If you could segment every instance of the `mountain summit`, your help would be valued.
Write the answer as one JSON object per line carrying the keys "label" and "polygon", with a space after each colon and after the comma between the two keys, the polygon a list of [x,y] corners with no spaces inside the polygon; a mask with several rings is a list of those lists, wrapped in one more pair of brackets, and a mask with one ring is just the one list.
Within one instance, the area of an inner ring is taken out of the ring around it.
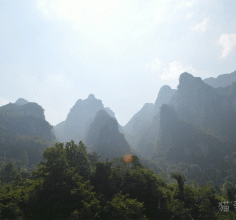
{"label": "mountain summit", "polygon": [[54,127],[55,132],[58,139],[63,142],[67,142],[73,140],[76,142],[78,142],[84,139],[86,133],[96,114],[99,110],[105,110],[113,117],[115,116],[114,112],[108,108],[104,108],[104,106],[101,100],[95,98],[94,94],[90,94],[87,99],[83,100],[79,99],[71,109],[65,121],[60,123]]}
{"label": "mountain summit", "polygon": [[176,89],[171,89],[171,87],[167,85],[165,85],[161,87],[158,94],[157,98],[155,102],[154,115],[156,115],[159,111],[160,107],[164,104],[167,104],[171,99],[175,93],[176,91]]}
{"label": "mountain summit", "polygon": [[24,105],[28,103],[28,101],[22,98],[19,98],[15,103],[15,104],[20,105]]}
{"label": "mountain summit", "polygon": [[15,103],[10,103],[4,106],[0,107],[0,126],[4,127],[5,128],[9,131],[13,132],[20,135],[26,135],[31,137],[35,136],[39,136],[43,138],[44,140],[49,141],[54,141],[55,138],[52,132],[52,127],[45,119],[44,110],[41,106],[36,103],[30,102],[25,103],[27,104],[22,104],[27,100],[18,99],[17,103],[21,103],[21,105],[19,105]]}
{"label": "mountain summit", "polygon": [[234,109],[234,100],[232,95],[234,84],[232,86],[222,90],[217,89],[210,86],[204,83],[200,77],[195,77],[188,73],[182,73],[179,79],[178,89],[169,104],[174,107],[179,117],[192,123],[206,131],[214,134],[227,140],[228,141],[233,142],[236,140],[235,135],[235,131],[236,113]]}

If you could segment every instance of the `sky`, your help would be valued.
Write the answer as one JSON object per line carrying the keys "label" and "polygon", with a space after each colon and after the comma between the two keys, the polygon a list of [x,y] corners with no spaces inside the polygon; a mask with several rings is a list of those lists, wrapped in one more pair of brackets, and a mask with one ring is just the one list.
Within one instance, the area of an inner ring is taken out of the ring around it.
{"label": "sky", "polygon": [[230,73],[236,70],[236,0],[230,0],[85,0],[18,0],[14,1],[0,0],[0,106],[15,102],[19,98],[38,103],[45,111],[45,118],[51,125],[55,125],[65,120],[70,110],[78,99],[86,99],[89,94],[94,94],[96,98],[102,100],[104,107],[108,107],[115,112],[116,119],[121,125],[125,125],[146,103],[154,103],[156,99],[160,88],[164,85],[169,85],[173,88],[177,88],[179,75],[184,72],[188,72],[203,79],[210,77],[216,77],[221,74]]}

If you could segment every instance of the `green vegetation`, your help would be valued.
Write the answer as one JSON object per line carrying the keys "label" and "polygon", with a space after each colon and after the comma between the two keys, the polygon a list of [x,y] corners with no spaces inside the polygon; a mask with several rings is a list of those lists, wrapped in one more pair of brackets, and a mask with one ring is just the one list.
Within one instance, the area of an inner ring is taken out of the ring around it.
{"label": "green vegetation", "polygon": [[[102,102],[91,95],[85,101],[79,100],[72,109],[67,120],[54,127],[59,140],[64,140],[74,136],[70,142],[62,143],[52,143],[56,140],[51,127],[45,119],[43,109],[35,103],[29,103],[24,100],[18,100],[18,104],[9,104],[0,108],[0,219],[167,219],[171,220],[178,219],[185,220],[200,219],[236,219],[236,148],[235,141],[236,107],[235,100],[236,82],[229,87],[215,89],[204,84],[202,80],[184,72],[180,78],[180,83],[176,91],[165,85],[155,105],[147,105],[131,121],[124,134],[120,133],[121,129],[111,110],[103,108]],[[126,154],[132,154],[132,160],[128,162],[123,160]],[[131,143],[132,149],[126,140],[125,135]],[[85,140],[76,144],[73,140]],[[156,115],[152,116],[155,109]]]}
{"label": "green vegetation", "polygon": [[91,151],[96,152],[99,156],[100,154],[100,160],[104,161],[107,159],[105,158],[114,159],[115,157],[119,157],[123,156],[128,153],[131,153],[131,149],[123,134],[119,132],[118,128],[118,124],[116,119],[111,117],[106,111],[102,110],[101,110],[97,112],[94,120],[91,124],[86,137],[85,141],[86,145],[90,146]]}
{"label": "green vegetation", "polygon": [[[4,130],[6,132],[11,132],[11,134],[16,134],[24,136],[28,136],[32,137],[35,136],[39,136],[45,140],[45,141],[52,142],[56,139],[52,132],[52,126],[45,120],[44,111],[42,107],[35,103],[29,103],[20,106],[16,104],[8,104],[0,108],[0,130]],[[1,134],[2,136],[2,131]]]}
{"label": "green vegetation", "polygon": [[[134,155],[131,163],[125,163],[123,158],[116,158],[111,161],[107,160],[104,162],[99,161],[96,153],[90,154],[88,153],[85,145],[81,142],[77,145],[72,141],[65,144],[61,143],[57,143],[52,147],[45,149],[43,153],[43,161],[40,162],[34,171],[28,172],[27,158],[26,153],[22,158],[22,163],[17,165],[13,162],[4,163],[1,167],[0,204],[0,219],[103,219],[195,219],[235,219],[236,217],[233,204],[236,199],[236,186],[230,182],[225,182],[221,190],[212,184],[199,185],[195,182],[188,184],[188,180],[183,174],[176,172],[170,173],[170,178],[165,179],[162,175],[158,175],[152,170],[144,167],[140,162],[138,157]],[[220,210],[220,205],[228,200],[228,204],[229,211]]]}

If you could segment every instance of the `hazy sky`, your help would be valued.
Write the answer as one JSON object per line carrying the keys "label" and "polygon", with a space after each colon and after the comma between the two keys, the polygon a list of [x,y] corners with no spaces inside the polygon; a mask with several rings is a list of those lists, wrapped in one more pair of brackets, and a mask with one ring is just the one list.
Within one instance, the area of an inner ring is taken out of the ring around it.
{"label": "hazy sky", "polygon": [[68,113],[78,99],[86,99],[91,92],[96,98],[101,99],[105,107],[110,107],[114,112],[119,123],[124,126],[132,116],[146,103],[154,103],[160,87],[166,84],[175,89],[178,84],[178,78],[181,73],[186,71],[202,78],[213,77],[226,73],[230,73],[236,70],[236,0],[230,0],[73,0],[0,0],[0,106],[13,102],[20,98],[24,98],[32,102],[36,102],[44,108],[47,121],[53,125],[65,120]]}

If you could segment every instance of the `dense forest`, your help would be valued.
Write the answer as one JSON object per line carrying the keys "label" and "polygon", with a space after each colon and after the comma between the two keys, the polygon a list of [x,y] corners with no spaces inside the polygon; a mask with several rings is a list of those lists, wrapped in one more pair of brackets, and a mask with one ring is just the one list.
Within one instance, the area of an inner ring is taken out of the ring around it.
{"label": "dense forest", "polygon": [[33,172],[28,172],[23,163],[19,166],[12,162],[8,162],[1,167],[0,209],[1,219],[112,219],[227,219],[235,219],[234,201],[236,200],[236,189],[233,184],[226,182],[221,189],[213,184],[200,185],[195,182],[189,185],[184,184],[187,180],[183,174],[176,172],[169,175],[174,180],[170,184],[163,176],[155,174],[153,170],[144,167],[140,162],[138,157],[133,155],[131,163],[125,162],[123,158],[116,158],[111,161],[107,160],[103,162],[99,161],[99,157],[96,153],[90,154],[88,153],[85,145],[81,142],[77,145],[72,141],[65,144],[57,142],[54,147],[46,148],[43,154],[43,161],[41,161]]}
{"label": "dense forest", "polygon": [[195,219],[236,219],[236,93],[236,83],[231,81],[236,73],[203,80],[188,73],[180,74],[178,89],[172,89],[166,85],[160,89],[155,103],[146,103],[140,111],[135,114],[125,126],[120,125],[111,109],[103,106],[102,101],[91,94],[84,100],[79,99],[71,109],[66,120],[53,127],[45,120],[44,109],[36,103],[29,102],[23,99],[19,99],[14,103],[10,103],[0,108],[0,219],[171,219]]}

